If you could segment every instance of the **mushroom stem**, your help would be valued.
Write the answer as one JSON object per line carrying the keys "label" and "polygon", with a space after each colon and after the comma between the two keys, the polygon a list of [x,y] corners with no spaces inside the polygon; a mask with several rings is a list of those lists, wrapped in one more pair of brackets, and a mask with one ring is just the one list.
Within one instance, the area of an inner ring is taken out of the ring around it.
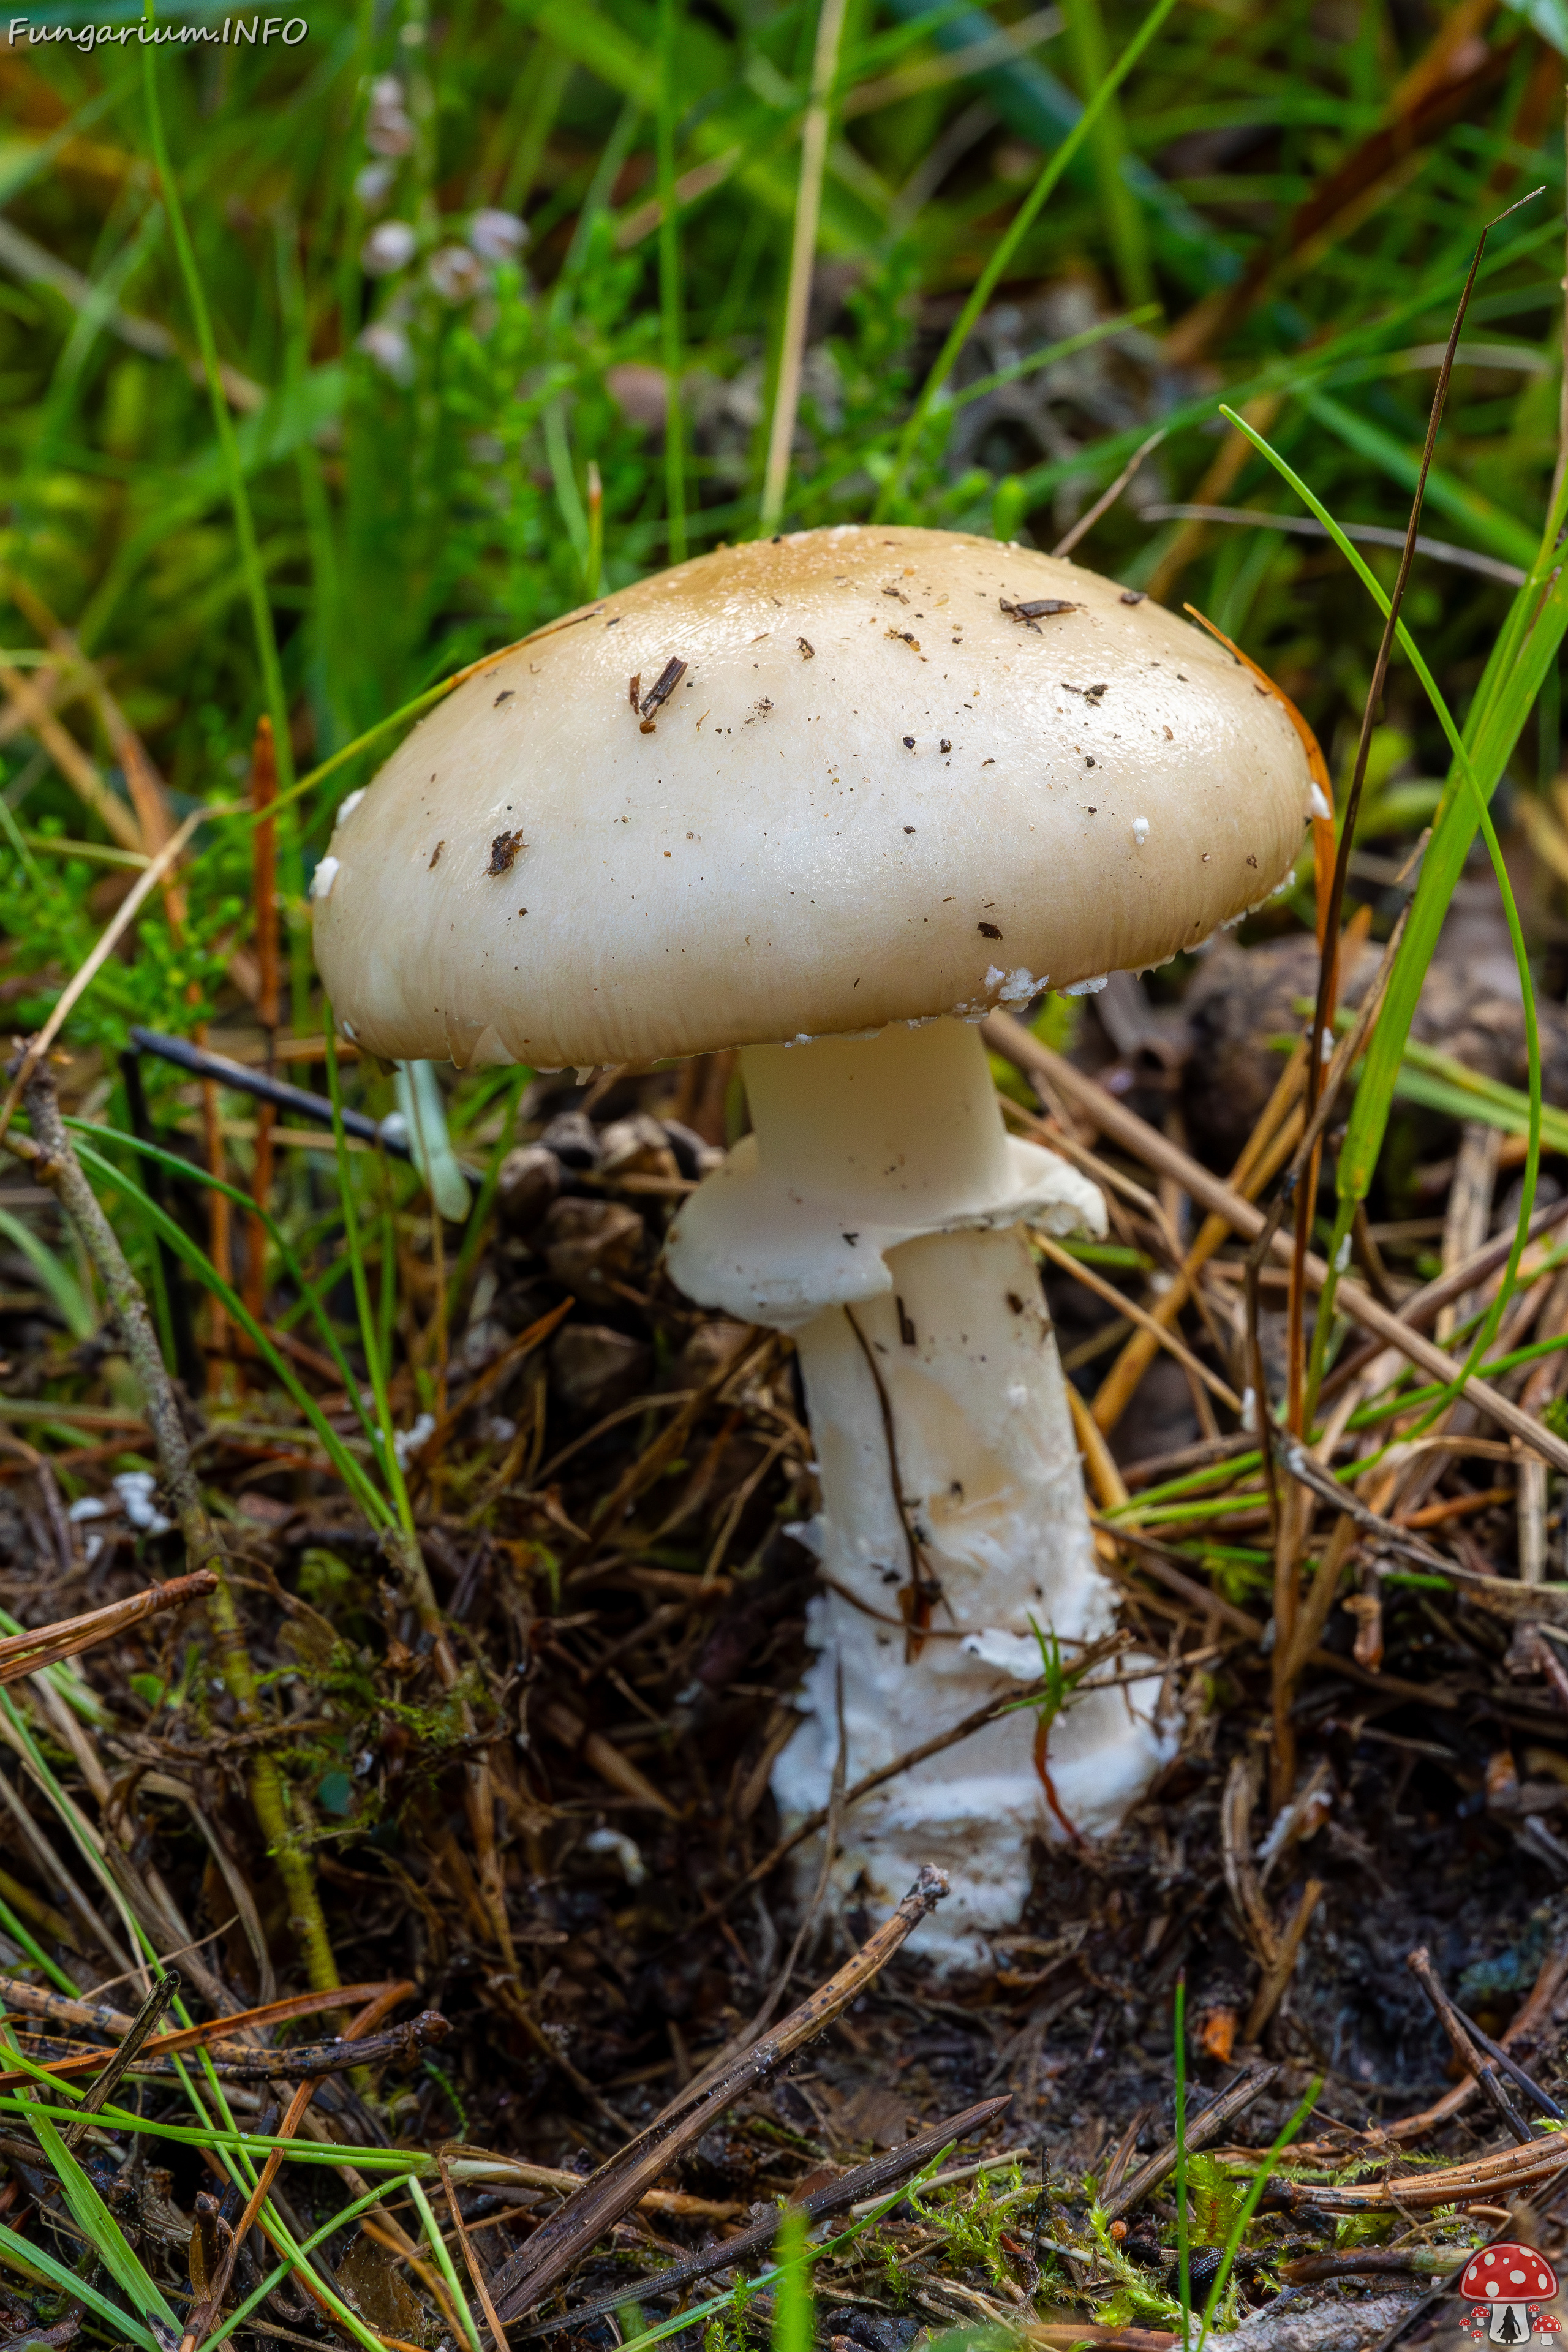
{"label": "mushroom stem", "polygon": [[[826,1591],[811,1603],[805,1721],[775,1766],[773,1786],[787,1818],[826,1803],[837,1753],[838,1674],[851,1780],[877,1769],[1041,1668],[1041,1636],[1056,1635],[1069,1669],[1075,1648],[1109,1629],[1116,1598],[1097,1567],[1065,1384],[1018,1203],[1051,1198],[1058,1231],[1103,1215],[1097,1196],[1051,1157],[1006,1138],[979,1034],[964,1022],[946,1020],[874,1037],[747,1050],[742,1057],[755,1132],[682,1213],[671,1270],[691,1295],[735,1308],[749,1243],[750,1313],[795,1330],[821,1476],[822,1514],[805,1533],[821,1556]],[[981,1958],[977,1932],[1016,1924],[1029,1889],[1032,1840],[1094,1838],[1114,1828],[1169,1754],[1153,1676],[1073,1701],[1043,1736],[1034,1709],[1009,1716],[862,1801],[847,1821],[834,1877],[843,1891],[861,1880],[873,1902],[928,1857],[949,1873],[953,1896],[931,1956],[950,1965]]]}

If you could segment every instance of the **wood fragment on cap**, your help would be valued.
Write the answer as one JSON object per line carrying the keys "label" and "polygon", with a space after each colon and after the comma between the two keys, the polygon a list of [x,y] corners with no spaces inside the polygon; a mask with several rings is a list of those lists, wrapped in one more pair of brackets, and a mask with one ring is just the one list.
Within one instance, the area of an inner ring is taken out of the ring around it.
{"label": "wood fragment on cap", "polygon": [[640,721],[639,732],[649,733],[655,730],[656,715],[685,674],[689,665],[679,657],[670,657],[654,685],[639,701],[640,673],[631,680],[633,708],[638,711]]}
{"label": "wood fragment on cap", "polygon": [[1002,614],[1040,634],[1037,625],[1040,618],[1058,615],[1081,609],[1076,603],[1055,598],[1042,598],[1016,603],[1005,597],[999,597],[998,602]]}
{"label": "wood fragment on cap", "polygon": [[520,851],[527,847],[521,829],[503,832],[493,838],[490,845],[489,858],[486,870],[489,876],[503,876],[510,870]]}

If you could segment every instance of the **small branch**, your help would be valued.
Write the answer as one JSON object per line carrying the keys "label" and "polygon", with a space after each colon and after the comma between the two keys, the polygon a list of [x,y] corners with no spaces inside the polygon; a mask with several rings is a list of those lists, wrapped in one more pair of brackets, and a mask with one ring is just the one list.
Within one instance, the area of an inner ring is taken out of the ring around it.
{"label": "small branch", "polygon": [[1443,2024],[1459,2061],[1494,2106],[1508,2129],[1521,2145],[1530,2145],[1533,2137],[1529,2125],[1519,2113],[1504,2089],[1494,2062],[1476,2046],[1460,2014],[1447,1996],[1426,1947],[1420,1945],[1407,1955],[1407,1964]]}
{"label": "small branch", "polygon": [[201,1570],[153,1587],[95,1611],[0,1640],[0,1685],[20,1678],[112,1639],[153,1614],[213,1594],[217,1580],[209,1570]]}
{"label": "small branch", "polygon": [[182,1980],[177,1971],[170,1970],[155,1980],[125,2036],[82,2101],[76,2118],[65,2129],[61,2137],[67,2149],[74,2149],[87,2129],[89,2116],[102,2108],[113,2089],[131,2065],[159,2019],[181,1990]]}
{"label": "small branch", "polygon": [[[1189,2116],[1184,2136],[1185,2153],[1192,2154],[1211,2144],[1233,2120],[1276,2083],[1281,2071],[1278,2065],[1268,2064],[1251,2069],[1196,2116]],[[1174,2139],[1148,2159],[1103,2209],[1108,2222],[1123,2217],[1163,2183],[1175,2168],[1179,2150]]]}
{"label": "small branch", "polygon": [[[448,2021],[437,2011],[426,2011],[412,2020],[350,2045],[345,2036],[321,2043],[279,2049],[253,2047],[229,2040],[211,2041],[203,2045],[215,2071],[225,2079],[244,2082],[287,2082],[318,2078],[360,2066],[411,2058],[422,2049],[445,2038]],[[93,2048],[46,2064],[45,2071],[52,2077],[68,2080],[103,2066],[107,2053]],[[182,2037],[157,2037],[141,2052],[137,2071],[158,2074],[178,2072],[164,2053]],[[0,2085],[30,2079],[25,2073],[0,2074]],[[23,2043],[27,2055],[37,2057],[37,2051]]]}

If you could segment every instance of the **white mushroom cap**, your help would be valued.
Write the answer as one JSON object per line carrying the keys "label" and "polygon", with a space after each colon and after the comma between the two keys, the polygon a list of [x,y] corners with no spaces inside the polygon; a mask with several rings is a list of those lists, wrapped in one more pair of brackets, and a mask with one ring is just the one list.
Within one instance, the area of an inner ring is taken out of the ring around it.
{"label": "white mushroom cap", "polygon": [[1072,564],[989,541],[928,530],[847,526],[724,550],[641,583],[500,654],[419,723],[332,836],[332,882],[315,898],[316,956],[333,1003],[368,1049],[388,1057],[586,1066],[880,1028],[890,1021],[969,1014],[1164,961],[1263,900],[1293,864],[1310,810],[1308,764],[1284,709],[1224,648],[1183,620]]}

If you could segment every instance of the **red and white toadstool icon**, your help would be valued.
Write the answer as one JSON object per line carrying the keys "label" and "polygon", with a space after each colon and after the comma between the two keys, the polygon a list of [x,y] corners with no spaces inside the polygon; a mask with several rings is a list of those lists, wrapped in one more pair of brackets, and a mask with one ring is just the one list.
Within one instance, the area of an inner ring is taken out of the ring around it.
{"label": "red and white toadstool icon", "polygon": [[1538,2308],[1558,2294],[1558,2282],[1552,2268],[1535,2249],[1521,2244],[1505,2242],[1489,2246],[1475,2253],[1460,2275],[1459,2291],[1476,2308],[1472,2315],[1479,2321],[1484,2312],[1486,2335],[1494,2344],[1524,2345],[1534,2336],[1561,2332],[1557,2319]]}

